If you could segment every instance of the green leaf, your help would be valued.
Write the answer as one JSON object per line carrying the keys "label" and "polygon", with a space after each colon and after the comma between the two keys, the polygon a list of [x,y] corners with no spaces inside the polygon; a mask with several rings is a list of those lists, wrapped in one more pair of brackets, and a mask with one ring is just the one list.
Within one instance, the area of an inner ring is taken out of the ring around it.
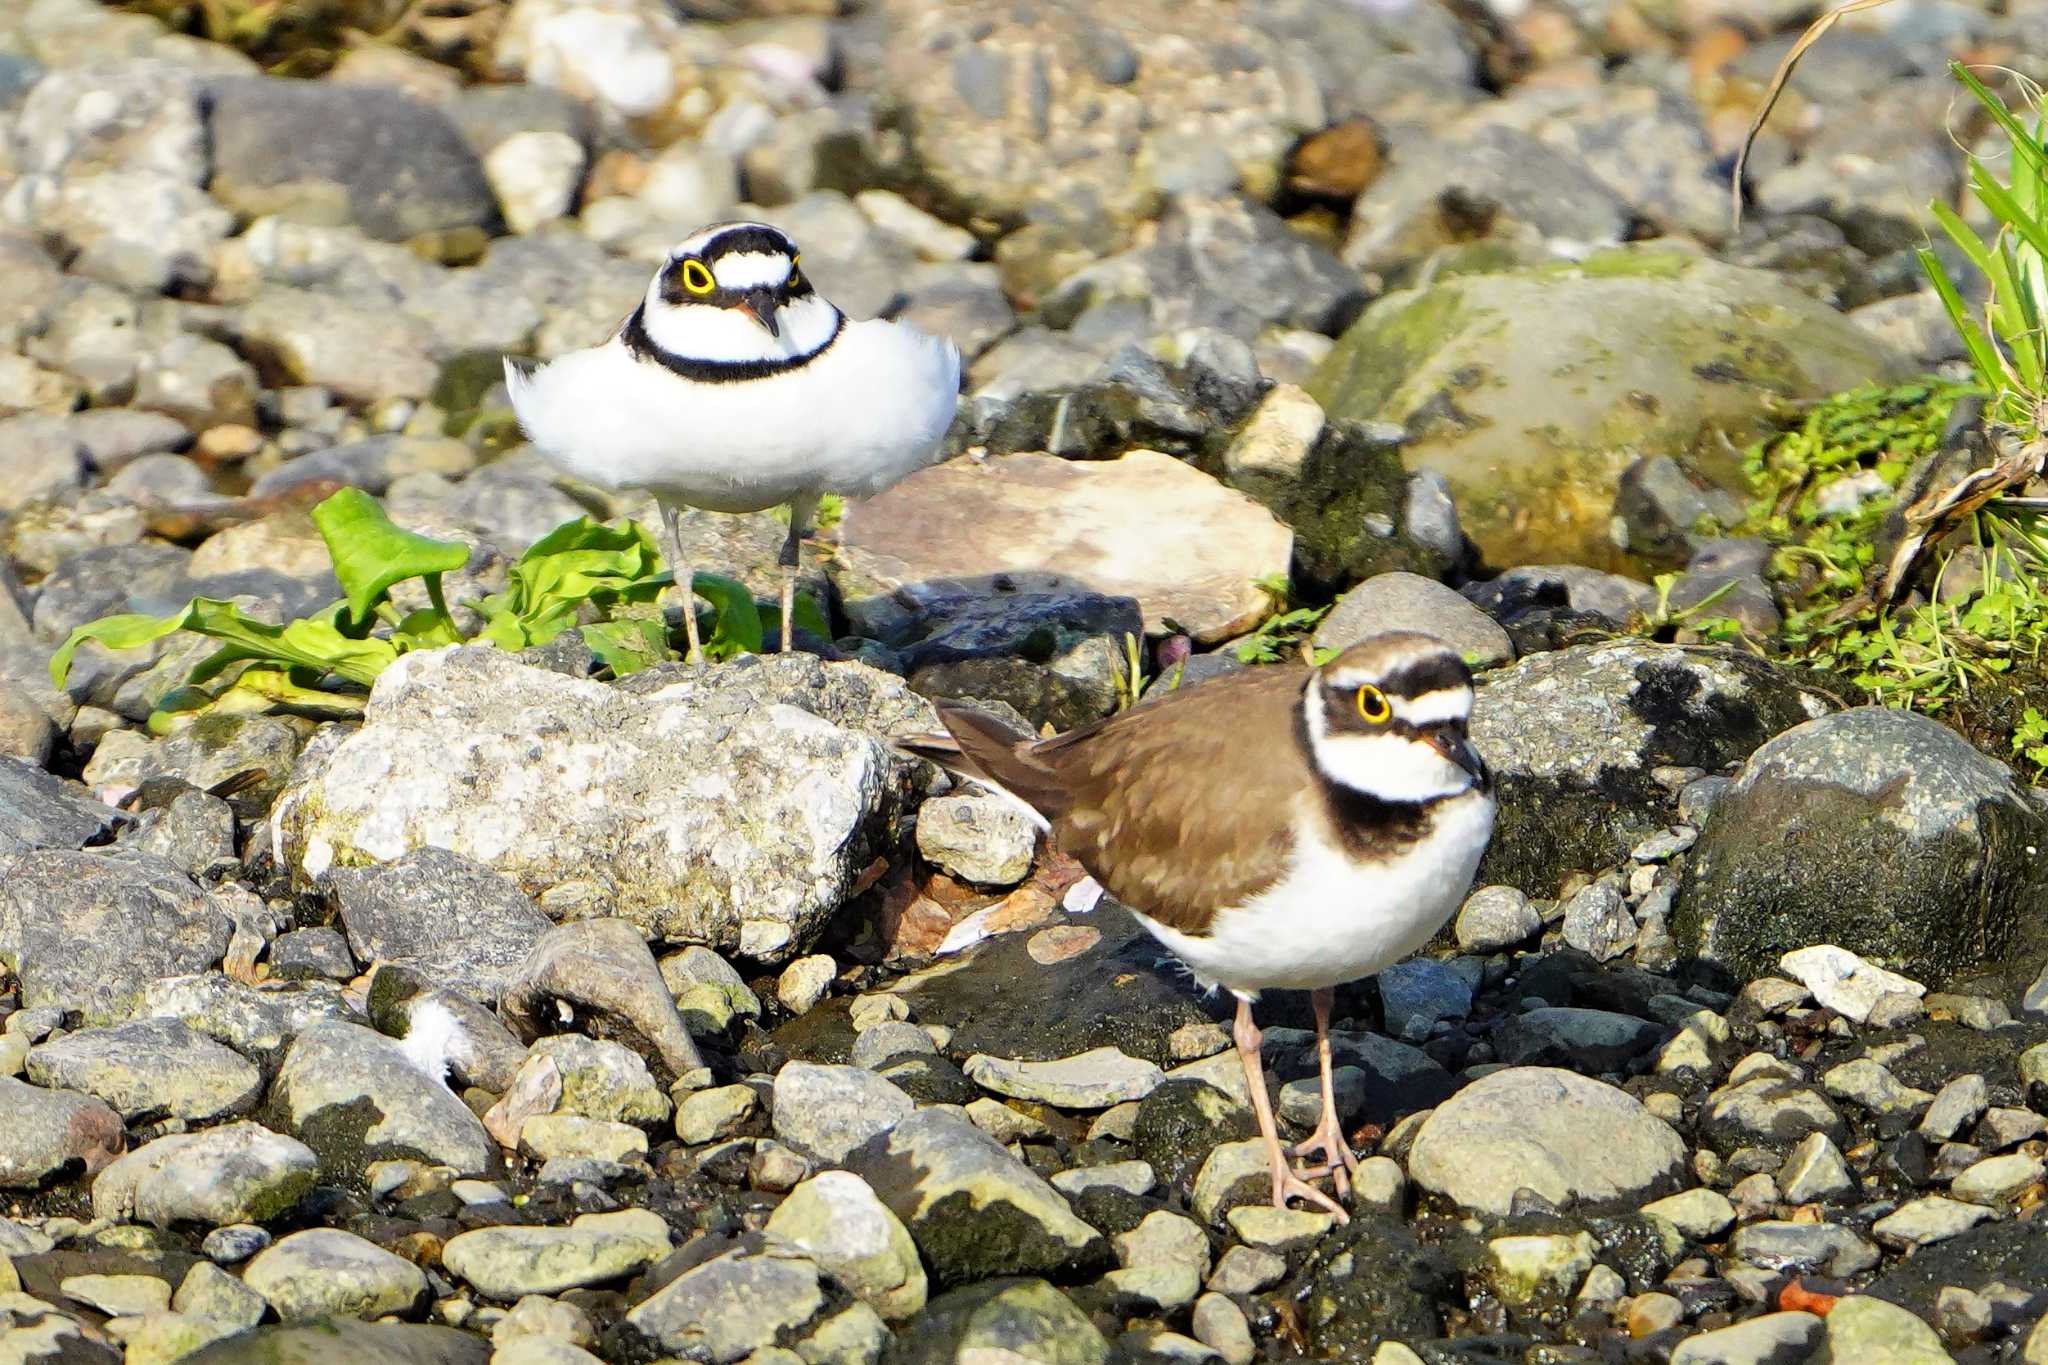
{"label": "green leaf", "polygon": [[313,616],[277,626],[248,618],[230,603],[197,598],[188,608],[191,619],[186,628],[223,642],[223,647],[193,669],[189,681],[196,683],[209,680],[234,663],[248,660],[305,669],[316,675],[331,673],[367,688],[397,658],[398,650],[388,639],[354,637],[341,628],[348,615],[347,603],[337,601]]}
{"label": "green leaf", "polygon": [[716,660],[730,659],[744,653],[760,653],[765,638],[761,616],[750,589],[737,580],[721,575],[699,573],[693,578],[693,591],[714,605],[714,630],[702,643],[707,657]]}
{"label": "green leaf", "polygon": [[470,548],[461,542],[438,540],[403,529],[391,522],[375,499],[358,489],[343,488],[313,508],[309,515],[325,542],[346,599],[352,625],[362,626],[392,585],[408,578],[434,576],[459,569],[469,560]]}
{"label": "green leaf", "polygon": [[512,567],[507,591],[486,598],[481,608],[491,624],[485,633],[495,643],[511,648],[546,643],[575,622],[581,605],[587,601],[603,609],[619,603],[651,603],[672,579],[659,571],[659,555],[651,534],[631,520],[616,529],[583,517],[560,526],[529,548]]}
{"label": "green leaf", "polygon": [[78,648],[87,641],[96,642],[113,651],[139,648],[183,628],[190,608],[161,618],[138,614],[123,614],[106,617],[77,627],[52,656],[49,672],[53,687],[61,691],[64,687],[72,660]]}
{"label": "green leaf", "polygon": [[635,617],[581,626],[582,637],[594,655],[612,671],[615,677],[624,677],[673,657],[668,644],[665,623],[656,619]]}

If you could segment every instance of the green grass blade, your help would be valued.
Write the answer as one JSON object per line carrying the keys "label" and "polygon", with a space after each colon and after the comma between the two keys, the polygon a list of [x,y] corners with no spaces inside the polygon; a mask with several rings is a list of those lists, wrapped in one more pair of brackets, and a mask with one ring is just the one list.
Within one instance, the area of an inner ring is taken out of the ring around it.
{"label": "green grass blade", "polygon": [[1995,395],[2007,387],[2007,377],[2002,359],[1982,329],[1970,315],[1962,298],[1934,253],[1922,247],[1918,253],[1922,266],[1963,342],[1982,381]]}
{"label": "green grass blade", "polygon": [[2041,144],[2011,112],[2002,99],[1988,88],[1959,61],[1950,61],[1950,72],[1964,84],[1993,117],[2012,145],[2016,164],[2024,159],[2037,175],[2048,175],[2048,150],[2044,150]]}

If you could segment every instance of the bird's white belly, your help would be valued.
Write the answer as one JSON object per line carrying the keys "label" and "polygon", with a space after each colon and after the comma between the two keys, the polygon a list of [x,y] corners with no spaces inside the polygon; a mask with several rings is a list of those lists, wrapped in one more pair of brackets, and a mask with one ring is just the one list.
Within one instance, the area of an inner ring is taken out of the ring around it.
{"label": "bird's white belly", "polygon": [[1348,860],[1339,849],[1317,841],[1299,847],[1286,878],[1244,905],[1217,912],[1211,934],[1193,937],[1138,915],[1147,928],[1190,967],[1200,981],[1221,985],[1249,999],[1268,988],[1312,989],[1343,984],[1375,973],[1421,948],[1461,905],[1491,833],[1495,807],[1490,798],[1474,793],[1447,802],[1429,836],[1396,860],[1364,868]]}
{"label": "bird's white belly", "polygon": [[540,370],[513,399],[524,429],[543,453],[568,472],[605,488],[646,488],[716,512],[753,511],[787,502],[800,493],[872,494],[929,462],[950,423],[957,400],[957,355],[948,344],[888,323],[851,323],[833,345],[806,366],[757,379],[690,383],[655,364],[636,360],[618,343],[564,357]]}

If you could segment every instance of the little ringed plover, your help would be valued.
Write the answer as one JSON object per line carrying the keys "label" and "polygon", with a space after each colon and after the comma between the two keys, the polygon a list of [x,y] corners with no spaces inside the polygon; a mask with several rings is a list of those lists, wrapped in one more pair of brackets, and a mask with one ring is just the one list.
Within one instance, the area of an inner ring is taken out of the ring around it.
{"label": "little ringed plover", "polygon": [[[1335,1112],[1328,1027],[1335,985],[1373,974],[1422,947],[1460,905],[1491,835],[1496,811],[1488,771],[1465,737],[1473,696],[1470,672],[1455,652],[1432,636],[1398,631],[1370,637],[1321,667],[1273,666],[1227,674],[1067,734],[1040,740],[968,705],[934,703],[948,734],[913,739],[903,747],[1014,798],[1206,986],[1227,988],[1238,1000],[1234,1037],[1269,1153],[1274,1205],[1299,1197],[1343,1216],[1342,1206],[1303,1179],[1328,1174],[1341,1201],[1357,1166]],[[1283,1153],[1265,1086],[1252,1004],[1266,988],[1310,989],[1317,1024],[1323,1106],[1321,1122],[1296,1155],[1322,1154],[1321,1166],[1295,1173]]]}
{"label": "little ringed plover", "polygon": [[507,387],[522,429],[542,454],[565,472],[607,489],[645,489],[654,495],[669,529],[672,569],[684,593],[690,658],[703,662],[678,521],[683,505],[732,514],[790,505],[790,530],[780,555],[782,646],[788,648],[799,545],[823,493],[872,496],[932,460],[954,416],[960,383],[960,356],[953,344],[889,320],[852,321],[815,291],[788,236],[766,223],[740,222],[708,226],[679,242],[654,276],[642,301],[607,342],[536,366],[506,359]]}

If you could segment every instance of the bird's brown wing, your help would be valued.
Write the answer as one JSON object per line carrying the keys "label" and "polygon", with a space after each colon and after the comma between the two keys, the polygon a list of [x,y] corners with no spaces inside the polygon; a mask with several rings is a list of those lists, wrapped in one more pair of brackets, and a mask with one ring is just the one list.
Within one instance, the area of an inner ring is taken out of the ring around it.
{"label": "bird's brown wing", "polygon": [[1034,757],[1035,738],[999,718],[977,708],[948,701],[934,701],[934,708],[949,734],[898,741],[898,747],[953,771],[999,786],[1041,813],[1050,823],[1066,809],[1067,794],[1047,765]]}
{"label": "bird's brown wing", "polygon": [[1242,903],[1280,878],[1291,852],[1298,801],[1315,779],[1297,736],[1296,718],[1307,669],[1273,666],[1226,675],[1083,729],[1025,746],[1016,761],[1046,774],[1062,797],[1057,806],[1017,792],[1048,816],[1058,845],[1084,865],[1115,898],[1176,929],[1206,933],[1215,910]]}

